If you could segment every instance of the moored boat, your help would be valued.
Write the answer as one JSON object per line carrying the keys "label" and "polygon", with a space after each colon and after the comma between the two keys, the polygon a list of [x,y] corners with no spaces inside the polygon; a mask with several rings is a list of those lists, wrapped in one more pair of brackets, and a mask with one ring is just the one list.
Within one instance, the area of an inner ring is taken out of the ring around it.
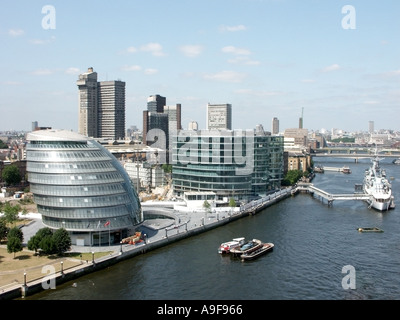
{"label": "moored boat", "polygon": [[242,260],[243,261],[247,260],[251,260],[255,259],[264,254],[273,250],[274,246],[274,244],[272,243],[263,243],[261,247],[251,252],[242,254],[240,257]]}
{"label": "moored boat", "polygon": [[241,238],[235,238],[230,241],[229,241],[222,243],[221,244],[218,249],[218,253],[223,254],[230,253],[232,249],[242,246],[245,242],[245,238],[243,237],[239,237]]}
{"label": "moored boat", "polygon": [[251,240],[238,247],[234,248],[230,250],[231,254],[236,255],[234,256],[239,256],[243,254],[252,252],[262,247],[263,243],[260,240],[256,239],[252,239],[254,240]]}
{"label": "moored boat", "polygon": [[385,170],[382,169],[379,164],[380,160],[376,151],[374,156],[371,160],[372,164],[370,168],[366,169],[363,184],[363,189],[365,194],[370,195],[370,199],[368,200],[369,206],[377,210],[381,211],[385,211],[394,208],[394,197],[392,194],[391,185],[387,179]]}
{"label": "moored boat", "polygon": [[357,229],[359,232],[384,232],[383,230],[377,227],[361,227]]}

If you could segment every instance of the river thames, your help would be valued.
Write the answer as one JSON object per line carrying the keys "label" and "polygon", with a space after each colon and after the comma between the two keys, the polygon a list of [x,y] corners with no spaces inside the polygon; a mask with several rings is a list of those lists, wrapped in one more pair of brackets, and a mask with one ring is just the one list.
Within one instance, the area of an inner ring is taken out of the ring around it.
{"label": "river thames", "polygon": [[[186,239],[119,263],[108,268],[85,276],[26,298],[26,300],[398,300],[400,296],[400,216],[398,207],[400,202],[400,166],[391,163],[392,159],[386,158],[380,162],[391,182],[397,208],[384,212],[369,209],[367,203],[361,200],[335,201],[329,207],[327,201],[308,194],[300,194],[286,199],[252,216],[246,217],[199,235]],[[331,193],[353,193],[355,185],[362,183],[364,172],[370,165],[370,159],[363,159],[356,163],[349,159],[314,158],[315,164],[331,167],[350,166],[351,174],[328,172],[317,174],[313,182],[315,186]],[[275,244],[274,250],[253,261],[243,262],[237,258],[221,255],[217,251],[219,244],[237,237],[255,238]],[[384,233],[359,233],[357,228],[374,226],[384,229]],[[343,281],[349,277],[349,267],[353,277],[350,282]]]}

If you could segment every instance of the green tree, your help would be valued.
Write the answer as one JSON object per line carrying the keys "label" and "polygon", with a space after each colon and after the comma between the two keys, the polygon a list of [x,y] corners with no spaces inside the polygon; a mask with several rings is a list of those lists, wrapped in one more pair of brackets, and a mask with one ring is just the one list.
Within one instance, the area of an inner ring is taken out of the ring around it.
{"label": "green tree", "polygon": [[8,229],[5,219],[0,219],[0,240],[5,239],[9,231],[9,227]]}
{"label": "green tree", "polygon": [[14,227],[10,229],[7,235],[7,238],[8,242],[11,238],[18,238],[21,242],[22,244],[23,240],[23,233],[20,228],[16,227]]}
{"label": "green tree", "polygon": [[21,179],[21,176],[18,168],[14,165],[9,165],[5,167],[2,172],[2,178],[8,186],[9,185],[14,185],[20,183]]}
{"label": "green tree", "polygon": [[38,236],[36,235],[34,235],[28,240],[27,247],[30,250],[34,250],[35,252],[36,253],[39,248],[40,250],[40,240]]}
{"label": "green tree", "polygon": [[305,174],[300,170],[289,170],[286,175],[282,182],[282,185],[293,185],[299,181],[299,179]]}
{"label": "green tree", "polygon": [[45,237],[41,239],[39,245],[43,252],[47,254],[52,254],[56,252],[56,249],[54,241],[52,237],[53,236],[45,236]]}
{"label": "green tree", "polygon": [[10,253],[14,253],[14,259],[15,257],[15,253],[23,250],[22,242],[19,238],[14,236],[15,237],[12,237],[8,238],[7,247],[7,252]]}
{"label": "green tree", "polygon": [[211,205],[206,199],[203,204],[203,208],[208,212],[212,211],[211,210]]}
{"label": "green tree", "polygon": [[39,241],[46,237],[46,236],[50,236],[50,238],[53,234],[52,229],[51,229],[48,227],[44,227],[40,229],[36,232],[35,236],[36,235],[39,239]]}
{"label": "green tree", "polygon": [[60,255],[69,250],[71,246],[71,239],[69,234],[66,229],[62,228],[60,228],[53,233],[52,239],[54,243],[55,248],[55,252]]}
{"label": "green tree", "polygon": [[19,212],[21,209],[20,205],[11,205],[10,202],[7,202],[3,207],[2,211],[3,209],[4,216],[3,216],[6,222],[11,224],[15,223],[18,219],[18,216]]}

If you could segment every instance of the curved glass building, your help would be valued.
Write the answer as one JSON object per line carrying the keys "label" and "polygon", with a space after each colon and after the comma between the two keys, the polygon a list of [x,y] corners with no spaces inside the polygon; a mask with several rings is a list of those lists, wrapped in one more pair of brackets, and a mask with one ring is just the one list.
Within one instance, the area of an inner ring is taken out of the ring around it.
{"label": "curved glass building", "polygon": [[111,153],[95,140],[67,130],[55,130],[51,129],[34,131],[27,134],[27,163],[28,181],[44,225],[52,229],[64,228],[70,232],[72,244],[79,245],[95,245],[119,243],[121,239],[129,235],[131,230],[143,221],[143,213],[138,196],[125,169]]}

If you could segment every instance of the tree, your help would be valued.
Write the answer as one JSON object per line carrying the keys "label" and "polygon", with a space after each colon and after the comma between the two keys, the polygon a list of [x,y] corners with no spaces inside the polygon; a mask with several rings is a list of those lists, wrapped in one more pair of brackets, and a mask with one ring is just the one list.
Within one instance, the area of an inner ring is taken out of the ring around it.
{"label": "tree", "polygon": [[46,236],[40,240],[39,246],[43,251],[44,253],[48,254],[52,254],[56,252],[56,248],[52,236]]}
{"label": "tree", "polygon": [[2,174],[2,178],[6,183],[8,185],[14,185],[20,183],[21,179],[21,176],[18,167],[14,165],[9,165],[4,168]]}
{"label": "tree", "polygon": [[5,239],[9,231],[9,228],[7,227],[5,219],[0,219],[0,240]]}
{"label": "tree", "polygon": [[52,238],[55,248],[55,252],[60,255],[69,250],[71,246],[71,239],[69,234],[67,230],[63,228],[59,228],[61,229],[56,230],[53,235]]}
{"label": "tree", "polygon": [[22,242],[19,238],[14,236],[15,237],[12,237],[8,238],[7,247],[7,252],[10,253],[14,253],[14,259],[15,257],[15,253],[23,250]]}
{"label": "tree", "polygon": [[15,238],[19,239],[22,244],[23,240],[23,233],[20,228],[16,227],[14,227],[10,229],[7,235],[7,240],[9,241],[10,239],[15,237]]}
{"label": "tree", "polygon": [[14,206],[7,202],[4,206],[3,208],[4,218],[6,222],[11,224],[15,223],[18,219],[18,215],[21,208],[18,204]]}
{"label": "tree", "polygon": [[203,208],[208,212],[210,212],[211,205],[210,204],[206,199],[203,204]]}
{"label": "tree", "polygon": [[28,240],[27,247],[30,250],[34,250],[36,254],[37,251],[40,247],[40,240],[38,236],[36,235],[34,235]]}

